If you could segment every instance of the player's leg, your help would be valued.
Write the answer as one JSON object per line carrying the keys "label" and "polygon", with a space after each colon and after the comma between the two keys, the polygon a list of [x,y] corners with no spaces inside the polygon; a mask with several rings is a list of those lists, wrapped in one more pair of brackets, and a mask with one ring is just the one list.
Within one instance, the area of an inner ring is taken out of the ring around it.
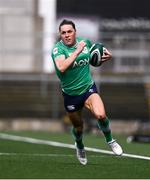
{"label": "player's leg", "polygon": [[75,145],[76,149],[77,157],[81,164],[85,165],[87,162],[86,154],[84,149],[83,138],[83,121],[81,115],[81,111],[84,105],[83,96],[84,95],[76,96],[71,96],[64,93],[63,92],[64,102],[64,106],[68,115],[69,118],[73,126],[72,131],[73,136],[75,140]]}
{"label": "player's leg", "polygon": [[120,144],[117,144],[115,140],[113,140],[111,131],[110,126],[110,121],[108,117],[106,115],[104,106],[103,102],[101,98],[98,93],[93,93],[93,94],[89,96],[85,102],[85,107],[89,109],[94,115],[98,121],[98,126],[102,131],[105,137],[106,141],[110,146],[115,154],[120,155],[122,154],[122,148],[118,145]]}
{"label": "player's leg", "polygon": [[94,115],[98,121],[98,126],[103,132],[105,136],[107,142],[108,142],[112,141],[112,137],[111,130],[109,124],[109,120],[106,116],[104,105],[101,98],[100,97],[97,93],[93,93],[95,94],[90,95],[86,101],[85,100],[85,105]]}
{"label": "player's leg", "polygon": [[73,136],[77,144],[78,148],[83,149],[84,147],[82,139],[83,133],[83,121],[81,117],[81,111],[76,111],[78,112],[74,112],[68,113],[68,115],[73,126],[72,131]]}
{"label": "player's leg", "polygon": [[73,126],[72,131],[73,136],[75,140],[75,144],[76,148],[77,157],[81,164],[86,165],[87,163],[86,153],[85,153],[83,141],[83,121],[81,115],[81,111],[76,111],[78,112],[74,112],[68,113],[68,115]]}

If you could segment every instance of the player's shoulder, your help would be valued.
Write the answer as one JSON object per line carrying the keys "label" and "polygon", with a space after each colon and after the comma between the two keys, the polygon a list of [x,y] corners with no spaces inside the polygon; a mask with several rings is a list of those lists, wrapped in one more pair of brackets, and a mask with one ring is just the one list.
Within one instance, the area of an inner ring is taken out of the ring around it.
{"label": "player's shoulder", "polygon": [[90,39],[82,37],[77,37],[77,39],[79,42],[82,41],[91,42]]}
{"label": "player's shoulder", "polygon": [[56,42],[52,48],[52,54],[54,54],[54,55],[58,53],[58,51],[62,50],[62,44],[59,40],[58,42]]}
{"label": "player's shoulder", "polygon": [[85,41],[88,47],[91,47],[92,45],[92,43],[90,39],[82,37],[77,37],[77,39],[80,43],[80,41]]}
{"label": "player's shoulder", "polygon": [[53,49],[56,48],[61,48],[62,46],[62,45],[61,41],[58,41],[54,44]]}

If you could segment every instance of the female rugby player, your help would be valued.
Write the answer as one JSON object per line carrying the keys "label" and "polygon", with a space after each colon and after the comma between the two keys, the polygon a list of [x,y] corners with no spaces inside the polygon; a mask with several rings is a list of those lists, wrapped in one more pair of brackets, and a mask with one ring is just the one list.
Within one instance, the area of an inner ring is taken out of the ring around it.
{"label": "female rugby player", "polygon": [[[87,163],[87,159],[82,138],[83,132],[83,121],[81,116],[83,107],[85,107],[90,110],[97,120],[98,126],[103,133],[105,137],[106,141],[112,150],[116,155],[121,155],[123,152],[121,146],[113,139],[111,131],[109,124],[110,121],[106,114],[103,102],[100,96],[97,91],[96,85],[91,75],[89,64],[90,52],[89,52],[91,45],[90,40],[82,38],[76,36],[76,28],[74,22],[67,20],[63,20],[59,26],[60,40],[55,45],[52,51],[52,57],[56,71],[57,76],[60,80],[64,101],[64,105],[67,113],[73,126],[72,131],[75,141],[75,145],[76,149],[77,157],[81,164],[86,165]],[[104,55],[102,57],[103,62],[111,59],[112,55],[106,48]]]}

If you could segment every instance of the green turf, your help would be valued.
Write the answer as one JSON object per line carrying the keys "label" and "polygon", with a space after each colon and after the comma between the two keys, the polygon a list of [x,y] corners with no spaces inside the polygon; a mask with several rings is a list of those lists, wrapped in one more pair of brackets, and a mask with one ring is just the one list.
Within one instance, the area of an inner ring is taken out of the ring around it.
{"label": "green turf", "polygon": [[[0,155],[0,178],[3,179],[9,178],[20,179],[26,178],[45,179],[43,178],[53,179],[57,178],[64,179],[71,179],[73,178],[78,179],[82,178],[87,179],[106,179],[150,179],[150,161],[130,158],[124,157],[117,157],[112,155],[108,155],[99,153],[87,152],[88,160],[88,164],[85,166],[80,165],[76,158],[75,154],[75,150],[70,149],[66,148],[54,147],[46,145],[41,145],[0,139],[0,152],[11,153],[11,155]],[[26,136],[41,139],[56,141],[67,143],[73,143],[73,139],[69,133],[59,134],[59,133],[37,132],[5,132],[8,133],[13,134],[21,136]],[[120,136],[116,137],[122,146],[126,153],[131,153],[135,154],[140,155],[150,156],[150,144],[133,143],[129,144],[126,143],[126,137]],[[102,136],[90,135],[84,135],[84,141],[86,146],[99,148],[109,150]]]}

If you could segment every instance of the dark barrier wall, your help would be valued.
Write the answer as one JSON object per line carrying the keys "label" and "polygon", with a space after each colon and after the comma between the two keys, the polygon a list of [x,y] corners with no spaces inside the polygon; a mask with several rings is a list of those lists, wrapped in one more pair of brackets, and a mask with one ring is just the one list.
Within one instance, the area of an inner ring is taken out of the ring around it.
{"label": "dark barrier wall", "polygon": [[122,18],[136,18],[140,17],[145,18],[150,18],[149,8],[150,6],[150,1],[148,0],[102,0],[81,0],[57,0],[57,15],[71,14],[88,15],[94,16],[97,15],[100,17],[105,18],[117,18],[115,19]]}
{"label": "dark barrier wall", "polygon": [[[54,80],[54,77],[51,75],[45,75],[44,81],[40,81],[40,75],[33,75],[25,74],[20,76],[20,80],[10,80],[6,79],[0,81],[0,118],[24,117],[47,118],[62,118],[65,114],[63,104],[63,100],[60,88],[59,82]],[[100,86],[101,96],[104,101],[106,107],[107,115],[113,119],[123,119],[130,120],[137,119],[144,120],[149,118],[148,109],[148,99],[145,92],[145,87],[142,82],[137,84],[135,83],[118,83],[120,84],[101,83]],[[85,113],[85,118],[95,118],[91,114]]]}

